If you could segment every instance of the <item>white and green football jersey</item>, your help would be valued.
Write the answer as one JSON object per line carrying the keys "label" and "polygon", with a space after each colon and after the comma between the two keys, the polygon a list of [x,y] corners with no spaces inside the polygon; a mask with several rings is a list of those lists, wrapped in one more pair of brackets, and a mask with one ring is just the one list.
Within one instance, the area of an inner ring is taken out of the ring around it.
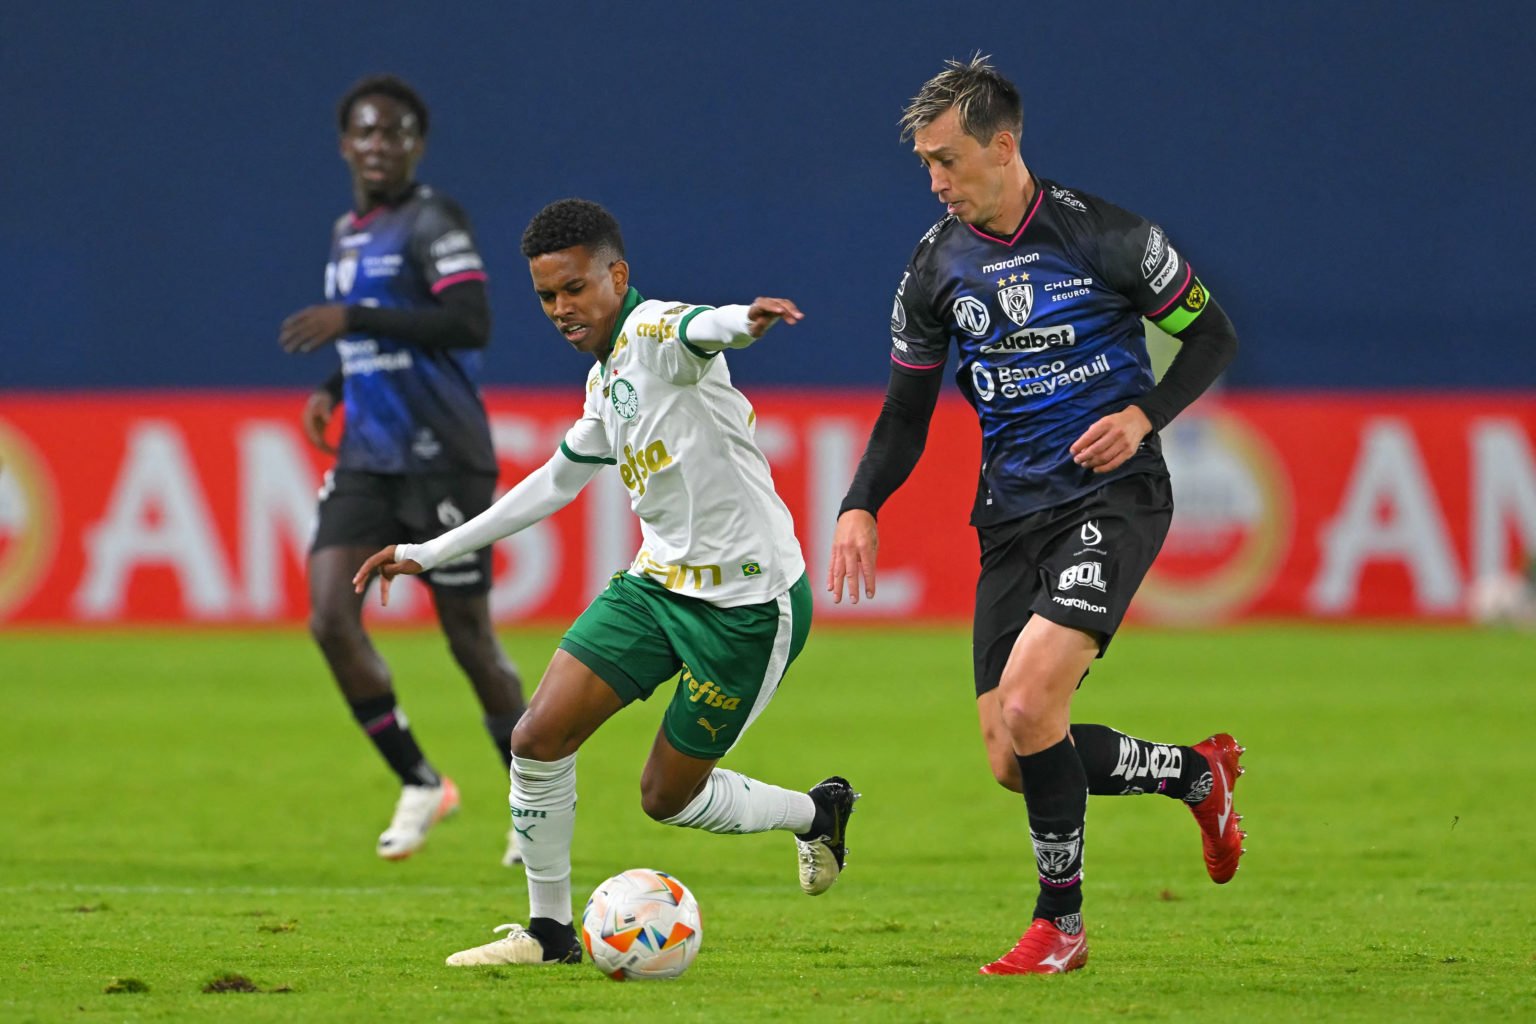
{"label": "white and green football jersey", "polygon": [[710,307],[645,299],[630,289],[608,360],[589,371],[583,415],[566,434],[561,451],[575,461],[615,464],[641,524],[642,544],[628,572],[655,580],[675,592],[726,608],[773,600],[790,588],[806,570],[789,511],[774,489],[769,464],[754,438],[755,414],[747,398],[733,387],[724,353],[708,351],[688,342],[688,322]]}

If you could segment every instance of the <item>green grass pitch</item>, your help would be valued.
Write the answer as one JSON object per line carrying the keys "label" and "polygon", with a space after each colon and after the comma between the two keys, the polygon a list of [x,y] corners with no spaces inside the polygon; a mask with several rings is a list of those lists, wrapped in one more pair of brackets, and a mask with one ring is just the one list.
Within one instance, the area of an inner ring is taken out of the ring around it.
{"label": "green grass pitch", "polygon": [[[297,632],[48,634],[0,636],[0,752],[7,777],[0,821],[0,1016],[4,1021],[776,1021],[1119,1020],[1536,1020],[1536,813],[1528,802],[1536,731],[1536,644],[1530,636],[1457,630],[1279,626],[1215,632],[1126,631],[1077,697],[1076,718],[1185,743],[1228,729],[1249,747],[1237,796],[1251,850],[1233,884],[1217,888],[1204,877],[1197,828],[1183,807],[1162,797],[1093,798],[1089,808],[1085,915],[1092,954],[1087,970],[1059,978],[983,978],[975,968],[1009,947],[1028,920],[1033,878],[1022,801],[991,782],[976,734],[966,632],[946,629],[821,630],[729,767],[797,789],[842,772],[865,794],[850,827],[850,865],[836,889],[814,900],[798,893],[788,836],[716,836],[652,824],[638,808],[638,771],[661,715],[655,702],[625,710],[581,754],[573,887],[579,896],[622,867],[655,866],[691,885],[703,908],[706,940],[692,971],[674,983],[614,984],[589,967],[446,969],[441,959],[527,913],[521,873],[498,866],[507,826],[504,777],[469,691],[435,633],[384,634],[399,694],[429,755],[462,786],[464,808],[410,861],[384,864],[371,851],[396,796],[392,780],[351,721],[306,637]],[[558,634],[509,630],[508,649],[535,681]],[[212,979],[244,975],[258,991],[203,993]]]}

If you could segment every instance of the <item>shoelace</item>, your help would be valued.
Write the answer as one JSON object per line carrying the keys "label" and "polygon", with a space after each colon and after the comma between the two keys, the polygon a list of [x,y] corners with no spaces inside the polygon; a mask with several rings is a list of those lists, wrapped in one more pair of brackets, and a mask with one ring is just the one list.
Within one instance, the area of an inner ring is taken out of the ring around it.
{"label": "shoelace", "polygon": [[500,941],[516,941],[525,937],[532,938],[531,934],[521,924],[507,923],[495,927],[492,933],[508,932]]}

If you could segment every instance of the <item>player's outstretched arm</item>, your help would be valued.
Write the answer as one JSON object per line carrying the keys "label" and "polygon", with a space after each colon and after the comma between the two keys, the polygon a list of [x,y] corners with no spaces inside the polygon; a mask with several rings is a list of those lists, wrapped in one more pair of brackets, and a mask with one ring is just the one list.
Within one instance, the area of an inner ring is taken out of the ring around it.
{"label": "player's outstretched arm", "polygon": [[759,339],[775,324],[782,321],[793,326],[805,318],[803,312],[789,299],[766,297],[758,297],[750,306],[730,305],[704,310],[687,322],[687,342],[697,348],[707,351],[716,351],[726,348],[745,348]]}
{"label": "player's outstretched arm", "polygon": [[[483,513],[430,541],[420,544],[395,544],[376,553],[360,568],[353,581],[356,592],[362,593],[371,574],[378,569],[383,580],[381,599],[387,603],[387,584],[392,575],[427,571],[531,526],[569,504],[602,467],[602,463],[579,462],[558,451],[548,462],[527,476]],[[384,571],[386,564],[396,567],[389,574]]]}

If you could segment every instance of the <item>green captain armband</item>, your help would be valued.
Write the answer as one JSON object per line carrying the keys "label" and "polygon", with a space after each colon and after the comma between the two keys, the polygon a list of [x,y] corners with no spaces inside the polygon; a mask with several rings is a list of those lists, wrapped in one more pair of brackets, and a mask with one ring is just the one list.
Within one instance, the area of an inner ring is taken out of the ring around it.
{"label": "green captain armband", "polygon": [[1189,326],[1209,304],[1210,296],[1198,278],[1194,278],[1183,298],[1156,317],[1149,317],[1156,326],[1168,334],[1175,335]]}

